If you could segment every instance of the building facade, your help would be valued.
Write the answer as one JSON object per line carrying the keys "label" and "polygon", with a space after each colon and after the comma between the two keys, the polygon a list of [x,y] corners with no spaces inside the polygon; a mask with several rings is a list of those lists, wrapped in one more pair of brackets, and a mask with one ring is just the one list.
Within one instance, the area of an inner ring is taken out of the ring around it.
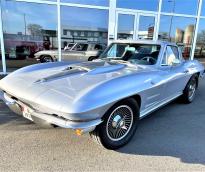
{"label": "building facade", "polygon": [[0,73],[5,74],[24,66],[37,63],[34,57],[35,53],[42,50],[54,50],[58,51],[58,60],[61,61],[61,52],[68,43],[83,42],[99,42],[106,45],[117,39],[134,39],[167,40],[179,44],[182,49],[184,58],[198,59],[204,63],[205,61],[205,0],[1,0],[0,13],[0,45],[1,49],[0,54]]}

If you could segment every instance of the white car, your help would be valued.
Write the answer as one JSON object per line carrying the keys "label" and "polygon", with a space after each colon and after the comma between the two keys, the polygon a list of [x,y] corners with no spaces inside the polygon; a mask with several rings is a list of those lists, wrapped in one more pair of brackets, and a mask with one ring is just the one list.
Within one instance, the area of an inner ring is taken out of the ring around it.
{"label": "white car", "polygon": [[[68,48],[64,48],[61,53],[62,53],[62,60],[76,60],[87,61],[91,61],[94,59],[98,58],[103,51],[106,47],[104,44],[96,43],[76,43],[74,44],[67,44],[69,45]],[[50,62],[57,61],[58,57],[58,51],[56,50],[43,50],[45,51],[40,51],[34,54],[35,58],[42,63],[46,62]]]}

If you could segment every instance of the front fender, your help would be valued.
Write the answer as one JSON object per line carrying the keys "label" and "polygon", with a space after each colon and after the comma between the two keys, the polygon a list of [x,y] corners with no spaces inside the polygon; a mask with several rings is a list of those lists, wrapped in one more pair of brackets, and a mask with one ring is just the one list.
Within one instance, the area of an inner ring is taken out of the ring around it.
{"label": "front fender", "polygon": [[136,80],[136,75],[132,74],[131,75],[125,76],[118,78],[113,79],[99,84],[94,87],[87,90],[85,90],[75,98],[74,103],[75,107],[75,111],[79,111],[83,109],[85,111],[89,111],[89,110],[98,108],[109,104],[113,104],[125,98],[138,94],[143,91],[150,88],[151,86],[150,82],[149,81],[144,78],[146,78],[146,74],[138,76]]}

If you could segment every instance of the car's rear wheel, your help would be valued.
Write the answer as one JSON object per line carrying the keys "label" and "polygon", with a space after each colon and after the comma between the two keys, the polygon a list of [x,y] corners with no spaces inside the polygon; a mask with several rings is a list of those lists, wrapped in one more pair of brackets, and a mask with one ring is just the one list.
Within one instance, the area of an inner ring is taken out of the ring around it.
{"label": "car's rear wheel", "polygon": [[194,100],[197,88],[198,82],[198,75],[193,75],[190,79],[185,88],[183,92],[182,98],[184,103],[190,103]]}
{"label": "car's rear wheel", "polygon": [[134,99],[130,98],[119,102],[109,109],[106,113],[103,120],[103,123],[96,128],[91,134],[90,132],[91,138],[92,138],[98,143],[108,149],[116,149],[128,143],[133,136],[137,128],[139,120],[139,110],[137,102]]}
{"label": "car's rear wheel", "polygon": [[52,57],[49,55],[43,55],[40,60],[41,63],[53,62],[54,61]]}

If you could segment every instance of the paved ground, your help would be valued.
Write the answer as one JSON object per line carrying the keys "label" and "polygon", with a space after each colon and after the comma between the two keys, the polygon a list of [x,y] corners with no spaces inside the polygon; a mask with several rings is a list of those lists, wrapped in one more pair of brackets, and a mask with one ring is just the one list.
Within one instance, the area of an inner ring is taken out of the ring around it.
{"label": "paved ground", "polygon": [[90,140],[87,134],[81,137],[76,137],[72,131],[64,129],[41,129],[36,125],[14,114],[7,109],[3,103],[0,103],[0,171],[69,171],[97,171],[101,170],[118,171],[124,170],[132,171],[137,170],[146,171],[150,170],[157,171],[205,171],[205,83],[205,79],[200,85],[200,87],[195,102],[189,105],[181,104],[174,102],[141,121],[139,128],[131,142],[129,144],[117,151],[109,151],[101,148]]}

